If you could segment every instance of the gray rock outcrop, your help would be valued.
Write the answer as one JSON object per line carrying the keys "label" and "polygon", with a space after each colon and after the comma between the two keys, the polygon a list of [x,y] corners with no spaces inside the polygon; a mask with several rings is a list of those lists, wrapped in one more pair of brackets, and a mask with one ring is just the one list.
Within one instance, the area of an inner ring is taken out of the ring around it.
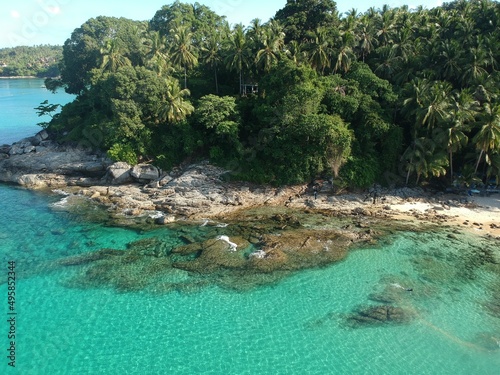
{"label": "gray rock outcrop", "polygon": [[131,182],[132,178],[130,171],[132,167],[128,164],[124,162],[117,162],[107,167],[107,176],[110,183],[114,185],[119,185],[125,183]]}
{"label": "gray rock outcrop", "polygon": [[108,166],[111,162],[104,154],[93,153],[83,149],[60,145],[48,140],[46,132],[42,131],[33,137],[27,138],[15,143],[11,147],[1,146],[0,153],[4,156],[0,157],[0,182],[11,182],[30,187],[40,188],[48,186],[54,186],[77,185],[86,186],[94,184],[104,175]]}
{"label": "gray rock outcrop", "polygon": [[141,182],[146,182],[156,180],[160,177],[160,171],[155,166],[148,164],[138,164],[133,167],[130,172],[131,176]]}

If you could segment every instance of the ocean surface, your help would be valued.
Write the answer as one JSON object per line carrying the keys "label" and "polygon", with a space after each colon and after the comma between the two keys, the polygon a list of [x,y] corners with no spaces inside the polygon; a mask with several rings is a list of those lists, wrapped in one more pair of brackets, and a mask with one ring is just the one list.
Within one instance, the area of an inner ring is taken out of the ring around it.
{"label": "ocean surface", "polygon": [[43,101],[48,100],[49,104],[59,104],[63,105],[73,100],[74,96],[66,94],[62,89],[55,93],[50,92],[45,88],[43,79],[0,79],[0,145],[5,144],[10,144],[23,138],[35,135],[42,128],[37,123],[51,120],[49,116],[39,117],[34,108],[39,106]]}
{"label": "ocean surface", "polygon": [[[497,375],[500,367],[500,315],[495,297],[500,295],[499,245],[473,236],[435,231],[427,233],[400,232],[373,246],[351,251],[345,260],[327,267],[296,272],[276,282],[245,291],[235,291],[207,282],[198,287],[161,290],[153,288],[134,290],[112,288],[102,274],[95,274],[85,264],[63,265],[62,261],[104,249],[126,250],[133,241],[158,238],[167,246],[179,246],[179,230],[186,236],[192,231],[204,230],[198,226],[172,229],[138,230],[110,226],[98,207],[90,206],[76,212],[67,209],[67,199],[56,192],[33,192],[8,185],[0,185],[0,348],[0,374],[270,374],[410,374]],[[405,324],[353,325],[349,317],[361,307],[382,305],[381,299],[388,299],[413,317]],[[188,280],[192,277],[187,271],[168,269],[158,277],[158,285]],[[15,272],[15,302],[8,304],[8,271]],[[136,277],[145,269],[134,265],[117,265]],[[15,345],[15,368],[8,365],[12,340]],[[25,107],[9,103],[20,111],[30,111],[31,103]],[[5,96],[1,95],[0,109],[4,114]],[[108,272],[127,277],[113,267]],[[9,270],[9,262],[15,262],[14,270]],[[15,339],[9,338],[13,326]],[[8,321],[15,316],[15,325]]]}

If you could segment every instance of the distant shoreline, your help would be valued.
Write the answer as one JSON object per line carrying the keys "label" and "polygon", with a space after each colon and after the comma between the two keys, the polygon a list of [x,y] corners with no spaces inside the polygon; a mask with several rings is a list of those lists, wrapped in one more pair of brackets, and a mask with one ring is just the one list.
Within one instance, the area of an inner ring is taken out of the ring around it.
{"label": "distant shoreline", "polygon": [[39,79],[44,79],[48,77],[44,77],[28,76],[10,76],[8,77],[0,76],[0,79],[34,79],[32,78]]}

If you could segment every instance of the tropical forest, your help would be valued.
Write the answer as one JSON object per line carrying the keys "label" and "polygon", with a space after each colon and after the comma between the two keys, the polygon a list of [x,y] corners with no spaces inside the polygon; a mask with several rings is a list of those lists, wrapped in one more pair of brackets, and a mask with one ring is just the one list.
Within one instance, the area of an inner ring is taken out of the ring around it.
{"label": "tropical forest", "polygon": [[[58,77],[45,80],[51,91],[62,87],[76,97],[43,126],[59,140],[105,151],[112,159],[129,163],[148,162],[166,170],[183,163],[207,160],[228,169],[228,178],[277,185],[304,183],[317,178],[330,179],[338,187],[365,188],[376,183],[384,185],[468,185],[498,181],[500,170],[500,4],[492,0],[454,1],[432,9],[384,6],[380,9],[371,8],[362,13],[355,9],[340,15],[333,0],[290,0],[267,22],[256,18],[248,25],[233,25],[204,5],[177,2],[161,7],[148,22],[108,17],[92,18],[75,30],[64,43]],[[38,111],[49,114],[58,107],[56,103],[42,103]]]}
{"label": "tropical forest", "polygon": [[59,75],[58,64],[62,57],[62,46],[40,45],[38,46],[21,46],[9,48],[0,48],[0,77],[17,77],[24,76],[47,77],[54,77]]}

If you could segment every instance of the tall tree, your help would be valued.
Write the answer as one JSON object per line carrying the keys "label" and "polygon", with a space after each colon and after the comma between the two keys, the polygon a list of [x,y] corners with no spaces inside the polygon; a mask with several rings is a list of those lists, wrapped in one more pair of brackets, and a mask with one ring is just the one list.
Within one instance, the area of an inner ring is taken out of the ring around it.
{"label": "tall tree", "polygon": [[286,44],[292,40],[303,41],[310,37],[310,34],[315,31],[318,27],[334,27],[339,24],[338,13],[336,7],[336,3],[332,0],[287,0],[285,7],[276,12],[274,19],[278,21],[284,25],[284,31],[286,35]]}
{"label": "tall tree", "polygon": [[214,71],[215,91],[217,95],[219,93],[218,76],[218,65],[222,62],[221,47],[222,40],[220,31],[216,31],[214,30],[207,38],[204,42],[201,49],[201,56],[204,62],[210,65]]}
{"label": "tall tree", "polygon": [[193,112],[194,108],[191,103],[184,99],[191,94],[188,89],[181,89],[177,80],[173,79],[167,79],[168,90],[165,94],[164,102],[158,110],[158,119],[161,121],[166,121],[172,123],[179,122],[183,120]]}
{"label": "tall tree", "polygon": [[132,64],[129,58],[125,56],[123,47],[118,39],[108,39],[105,43],[105,47],[101,48],[102,60],[101,64],[101,68],[103,71],[116,72],[120,67],[127,66],[131,66]]}
{"label": "tall tree", "polygon": [[453,183],[454,176],[453,163],[453,154],[467,145],[469,139],[467,135],[469,125],[473,122],[476,114],[477,103],[473,98],[472,94],[467,90],[464,90],[459,93],[454,93],[449,116],[449,124],[446,130],[446,146],[449,156],[450,175],[451,183]]}
{"label": "tall tree", "polygon": [[162,35],[157,31],[150,31],[145,41],[146,53],[146,65],[158,73],[160,76],[166,73],[169,73],[172,68],[170,65],[170,61],[166,36]]}
{"label": "tall tree", "polygon": [[250,58],[249,54],[248,45],[244,29],[242,24],[237,24],[234,28],[227,41],[225,61],[228,69],[237,71],[239,75],[239,84],[240,88],[239,91],[242,95],[243,86],[243,70],[248,67]]}
{"label": "tall tree", "polygon": [[187,27],[181,26],[170,31],[173,37],[171,47],[171,55],[172,61],[175,65],[182,66],[184,70],[184,88],[187,89],[187,71],[198,64],[197,49],[192,43],[192,34]]}
{"label": "tall tree", "polygon": [[329,68],[331,64],[330,60],[332,52],[332,49],[325,29],[319,28],[314,32],[314,37],[305,45],[309,56],[309,61],[312,67],[323,74],[326,68]]}
{"label": "tall tree", "polygon": [[260,39],[261,47],[257,53],[255,60],[256,66],[261,66],[265,72],[269,72],[271,68],[279,59],[284,46],[285,33],[282,31],[282,27],[275,21],[273,21],[262,30]]}
{"label": "tall tree", "polygon": [[488,103],[484,103],[479,123],[481,127],[477,134],[474,136],[473,141],[480,153],[476,164],[475,171],[477,171],[483,155],[489,152],[500,151],[500,104],[495,105]]}

